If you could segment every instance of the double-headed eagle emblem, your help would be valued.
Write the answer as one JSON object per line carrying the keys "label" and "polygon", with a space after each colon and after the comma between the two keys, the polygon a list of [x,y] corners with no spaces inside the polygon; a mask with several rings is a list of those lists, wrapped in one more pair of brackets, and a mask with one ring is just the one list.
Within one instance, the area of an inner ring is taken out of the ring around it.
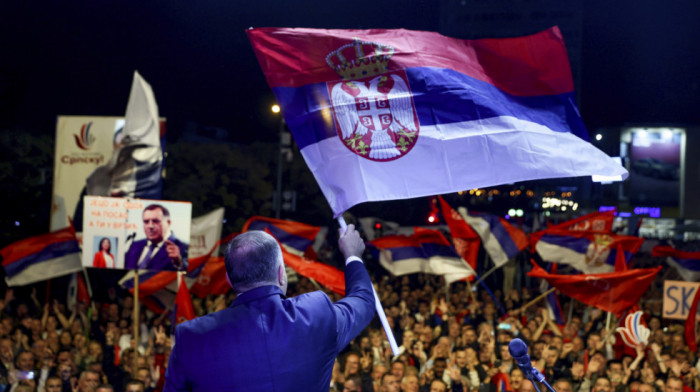
{"label": "double-headed eagle emblem", "polygon": [[352,43],[344,46],[328,55],[327,62],[345,80],[327,83],[339,137],[350,150],[363,157],[377,161],[384,161],[396,159],[408,153],[417,141],[419,128],[412,99],[405,72],[387,70],[389,59],[393,53],[393,48],[384,45],[356,40]]}

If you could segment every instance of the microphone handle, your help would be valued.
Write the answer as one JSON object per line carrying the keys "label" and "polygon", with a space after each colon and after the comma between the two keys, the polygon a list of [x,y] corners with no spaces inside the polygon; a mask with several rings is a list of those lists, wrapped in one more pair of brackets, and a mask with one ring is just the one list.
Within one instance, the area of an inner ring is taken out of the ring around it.
{"label": "microphone handle", "polygon": [[534,367],[532,367],[532,371],[530,375],[527,375],[527,377],[531,382],[535,388],[536,392],[541,392],[537,386],[536,381],[542,383],[546,387],[549,392],[557,392],[545,379],[544,375],[538,370]]}

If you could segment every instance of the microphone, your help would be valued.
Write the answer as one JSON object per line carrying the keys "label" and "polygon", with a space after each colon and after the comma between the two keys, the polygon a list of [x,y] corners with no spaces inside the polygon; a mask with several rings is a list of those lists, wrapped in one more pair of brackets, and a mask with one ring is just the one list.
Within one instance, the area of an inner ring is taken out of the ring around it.
{"label": "microphone", "polygon": [[533,378],[540,383],[544,383],[545,379],[544,375],[531,365],[531,361],[528,352],[528,348],[524,341],[519,338],[513,338],[509,344],[509,351],[514,360],[516,361],[519,367],[526,377],[532,381]]}

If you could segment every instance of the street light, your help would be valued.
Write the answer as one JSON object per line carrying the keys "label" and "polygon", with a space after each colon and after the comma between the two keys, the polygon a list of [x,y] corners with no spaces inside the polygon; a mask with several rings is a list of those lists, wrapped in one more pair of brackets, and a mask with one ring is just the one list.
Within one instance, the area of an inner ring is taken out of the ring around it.
{"label": "street light", "polygon": [[[284,118],[280,116],[279,135],[279,145],[276,185],[274,203],[275,218],[280,220],[282,205],[282,197],[283,193],[282,188],[283,166],[283,162],[290,152],[291,138],[288,132],[286,132],[286,128]],[[271,106],[271,111],[276,114],[280,113],[281,109],[279,105],[275,104]]]}

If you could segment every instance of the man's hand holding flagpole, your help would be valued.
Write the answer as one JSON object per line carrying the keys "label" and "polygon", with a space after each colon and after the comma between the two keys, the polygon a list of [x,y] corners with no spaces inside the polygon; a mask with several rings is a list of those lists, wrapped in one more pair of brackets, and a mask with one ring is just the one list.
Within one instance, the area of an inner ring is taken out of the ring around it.
{"label": "man's hand holding flagpole", "polygon": [[[400,354],[395,338],[386,318],[386,316],[382,305],[373,285],[372,287],[373,292],[375,299],[375,306],[385,332],[389,341],[392,352],[395,356]],[[337,218],[340,228],[344,233],[347,229],[347,225],[342,215]]]}

